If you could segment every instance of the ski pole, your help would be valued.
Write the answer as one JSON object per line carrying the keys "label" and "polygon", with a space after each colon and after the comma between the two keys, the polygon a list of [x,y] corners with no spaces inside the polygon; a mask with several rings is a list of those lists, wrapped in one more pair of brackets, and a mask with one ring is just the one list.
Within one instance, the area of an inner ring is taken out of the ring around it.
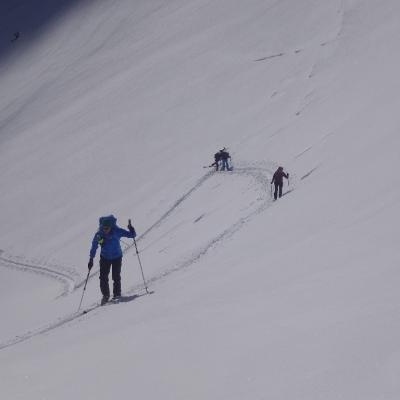
{"label": "ski pole", "polygon": [[149,294],[148,288],[146,283],[145,279],[141,262],[139,255],[138,249],[137,246],[136,240],[137,239],[133,238],[136,251],[137,257],[138,257],[139,265],[140,267],[143,280],[147,295],[148,294]]}
{"label": "ski pole", "polygon": [[90,271],[89,269],[87,276],[84,287],[82,295],[79,306],[77,312],[79,312],[83,299],[87,284],[90,272]]}

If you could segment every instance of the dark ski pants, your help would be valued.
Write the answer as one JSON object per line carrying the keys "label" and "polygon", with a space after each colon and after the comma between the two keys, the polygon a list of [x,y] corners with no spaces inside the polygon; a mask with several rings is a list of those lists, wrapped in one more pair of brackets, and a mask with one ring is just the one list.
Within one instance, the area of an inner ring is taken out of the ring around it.
{"label": "dark ski pants", "polygon": [[277,200],[278,196],[278,192],[279,194],[279,198],[282,197],[282,193],[283,183],[275,183],[274,199]]}
{"label": "dark ski pants", "polygon": [[227,159],[223,159],[222,161],[222,165],[221,170],[224,171],[225,171],[225,169],[229,171],[230,168],[229,167],[228,160]]}
{"label": "dark ski pants", "polygon": [[121,296],[121,273],[122,257],[116,259],[110,260],[100,257],[100,285],[101,293],[105,296],[110,297],[109,280],[109,274],[112,266],[113,291],[113,296]]}

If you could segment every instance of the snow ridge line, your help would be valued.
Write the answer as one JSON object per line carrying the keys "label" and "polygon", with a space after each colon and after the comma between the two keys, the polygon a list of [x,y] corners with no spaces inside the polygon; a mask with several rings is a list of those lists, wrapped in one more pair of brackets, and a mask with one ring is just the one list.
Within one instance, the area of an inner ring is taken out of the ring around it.
{"label": "snow ridge line", "polygon": [[17,261],[1,256],[0,257],[0,265],[8,268],[20,270],[25,272],[29,272],[41,275],[51,279],[59,282],[63,286],[63,290],[60,296],[64,296],[73,291],[75,287],[75,281],[72,276],[68,275],[65,273],[51,269],[45,266],[41,266]]}

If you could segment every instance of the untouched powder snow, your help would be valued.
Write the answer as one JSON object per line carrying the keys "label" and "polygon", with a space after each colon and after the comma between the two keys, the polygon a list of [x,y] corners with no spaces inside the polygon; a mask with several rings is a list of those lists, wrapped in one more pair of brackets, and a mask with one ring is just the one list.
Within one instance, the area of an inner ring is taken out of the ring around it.
{"label": "untouched powder snow", "polygon": [[[399,190],[400,100],[398,37],[400,33],[400,4],[394,0],[247,0],[175,0],[61,1],[59,7],[45,0],[33,13],[29,0],[5,1],[0,10],[0,188],[0,394],[3,399],[107,399],[114,398],[179,399],[370,400],[399,398],[400,349]],[[131,217],[138,234],[137,244],[151,294],[146,294],[132,241],[123,239],[122,303],[99,307],[98,256],[87,286],[82,308],[90,312],[76,314],[86,277],[89,247],[100,216],[113,213],[123,228]],[[281,200],[272,202],[269,181],[280,164],[291,174]],[[227,145],[233,159],[234,171],[215,173],[206,167],[213,162],[213,153]],[[21,37],[11,44],[10,39],[17,29]]]}

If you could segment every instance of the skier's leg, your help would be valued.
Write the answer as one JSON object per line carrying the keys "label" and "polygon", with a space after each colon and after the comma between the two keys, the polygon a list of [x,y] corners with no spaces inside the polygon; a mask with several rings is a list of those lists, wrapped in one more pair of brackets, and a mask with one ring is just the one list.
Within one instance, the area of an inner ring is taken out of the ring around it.
{"label": "skier's leg", "polygon": [[122,258],[119,258],[112,261],[112,269],[113,289],[113,293],[114,297],[120,297],[121,295],[121,272]]}
{"label": "skier's leg", "polygon": [[275,182],[274,187],[274,200],[277,200],[278,192],[278,186]]}
{"label": "skier's leg", "polygon": [[110,294],[108,278],[110,271],[111,266],[111,262],[101,257],[100,258],[100,286],[101,292],[105,298],[110,296]]}
{"label": "skier's leg", "polygon": [[279,185],[279,198],[283,197],[282,196],[282,193],[283,183]]}

